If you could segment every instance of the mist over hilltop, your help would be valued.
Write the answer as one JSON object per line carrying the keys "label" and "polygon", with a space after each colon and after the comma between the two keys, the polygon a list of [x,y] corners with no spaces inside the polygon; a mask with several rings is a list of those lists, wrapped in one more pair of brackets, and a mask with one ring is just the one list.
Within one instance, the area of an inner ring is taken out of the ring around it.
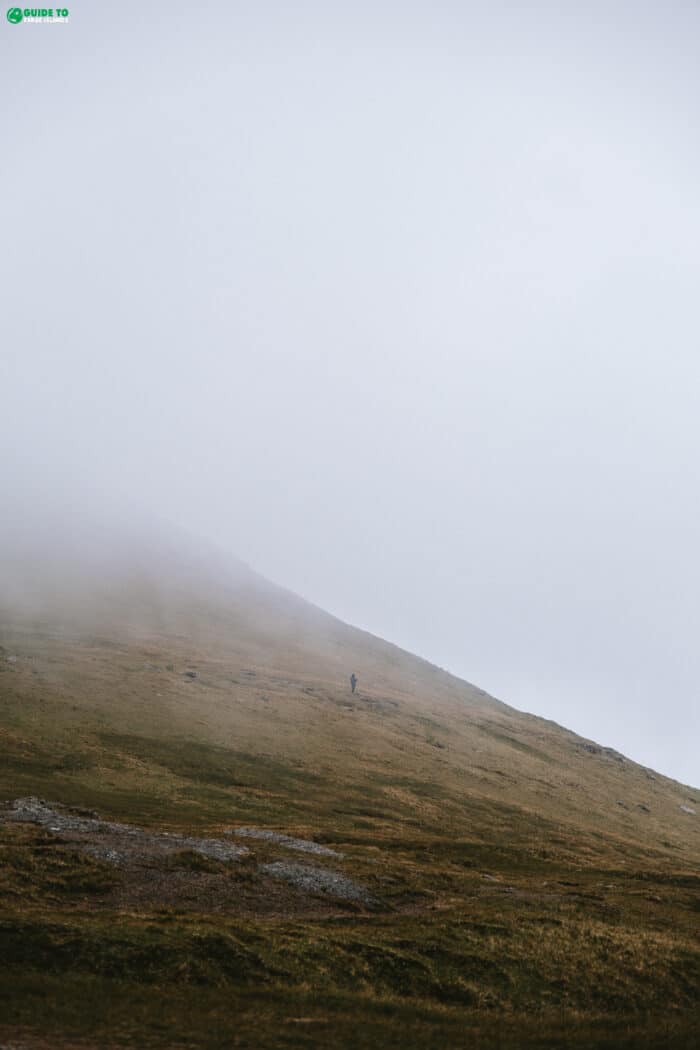
{"label": "mist over hilltop", "polygon": [[[700,238],[698,121],[700,13],[695,5],[616,4],[614,18],[604,5],[406,3],[251,7],[208,0],[193,18],[191,4],[139,10],[139,32],[94,4],[63,26],[4,26],[2,71],[7,97],[22,99],[2,112],[4,159],[1,347],[0,482],[3,510],[23,502],[29,532],[55,507],[74,522],[102,516],[130,528],[144,517],[178,525],[333,613],[415,651],[523,707],[547,715],[686,779],[698,781],[700,576],[697,554],[699,427],[696,287]],[[57,85],[61,105],[47,107],[44,84]]]}

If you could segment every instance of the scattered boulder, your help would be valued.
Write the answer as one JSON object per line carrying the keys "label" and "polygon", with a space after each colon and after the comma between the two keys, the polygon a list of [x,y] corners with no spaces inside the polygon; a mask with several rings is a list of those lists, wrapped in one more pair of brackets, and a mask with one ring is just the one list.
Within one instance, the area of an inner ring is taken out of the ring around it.
{"label": "scattered boulder", "polygon": [[189,670],[184,672],[184,677],[187,677],[191,679],[197,679],[198,677],[198,672],[191,670]]}
{"label": "scattered boulder", "polygon": [[696,810],[690,806],[682,804],[678,808],[684,813],[690,815],[696,815]]}

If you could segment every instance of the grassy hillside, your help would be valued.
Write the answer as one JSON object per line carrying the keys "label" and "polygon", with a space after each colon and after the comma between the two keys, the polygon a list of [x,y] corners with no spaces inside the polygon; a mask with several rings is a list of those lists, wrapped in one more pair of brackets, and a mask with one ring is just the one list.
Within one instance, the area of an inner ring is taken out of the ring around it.
{"label": "grassy hillside", "polygon": [[[22,820],[0,818],[2,965],[0,1033],[33,1045],[144,1046],[464,1046],[478,1036],[480,1046],[694,1046],[700,969],[700,794],[547,721],[521,714],[411,654],[344,624],[240,568],[223,577],[208,565],[179,564],[157,577],[138,571],[55,580],[52,588],[13,588],[0,615],[0,801],[33,795],[148,830],[218,838],[247,825],[325,844],[342,856],[313,858],[314,871],[337,873],[363,887],[363,898],[349,899],[281,881],[278,871],[310,860],[269,839],[245,839],[247,854],[239,861],[212,860],[186,850],[110,859],[84,831],[66,834]],[[353,670],[360,680],[354,696],[347,681]]]}

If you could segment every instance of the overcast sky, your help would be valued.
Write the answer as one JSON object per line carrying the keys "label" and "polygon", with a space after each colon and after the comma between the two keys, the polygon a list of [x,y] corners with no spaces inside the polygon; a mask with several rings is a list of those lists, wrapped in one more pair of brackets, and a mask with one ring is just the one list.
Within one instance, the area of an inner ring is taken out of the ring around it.
{"label": "overcast sky", "polygon": [[337,615],[426,656],[519,707],[549,717],[686,782],[699,784],[700,538],[700,146],[700,5],[681,2],[337,2],[205,2],[130,5],[72,3],[66,25],[0,24],[0,288],[0,464],[2,499],[32,517],[110,513],[124,522],[154,516],[205,537]]}

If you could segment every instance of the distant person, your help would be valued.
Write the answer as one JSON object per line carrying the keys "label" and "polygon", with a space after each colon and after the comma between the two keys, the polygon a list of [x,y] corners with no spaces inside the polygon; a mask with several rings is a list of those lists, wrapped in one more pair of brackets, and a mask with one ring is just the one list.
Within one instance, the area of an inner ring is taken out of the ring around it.
{"label": "distant person", "polygon": [[352,673],[350,679],[351,691],[354,695],[358,679],[354,672]]}

